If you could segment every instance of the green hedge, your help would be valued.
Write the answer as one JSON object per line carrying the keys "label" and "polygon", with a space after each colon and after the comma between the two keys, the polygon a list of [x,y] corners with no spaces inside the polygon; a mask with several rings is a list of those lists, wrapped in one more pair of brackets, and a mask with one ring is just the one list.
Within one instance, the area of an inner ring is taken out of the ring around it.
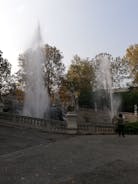
{"label": "green hedge", "polygon": [[125,133],[128,134],[138,134],[138,122],[132,122],[134,123],[129,123],[125,124]]}
{"label": "green hedge", "polygon": [[114,93],[114,97],[116,97],[116,96],[120,98],[121,102],[121,106],[119,110],[121,111],[128,112],[134,112],[134,105],[137,104],[138,104],[138,91],[128,91],[130,92],[126,92]]}

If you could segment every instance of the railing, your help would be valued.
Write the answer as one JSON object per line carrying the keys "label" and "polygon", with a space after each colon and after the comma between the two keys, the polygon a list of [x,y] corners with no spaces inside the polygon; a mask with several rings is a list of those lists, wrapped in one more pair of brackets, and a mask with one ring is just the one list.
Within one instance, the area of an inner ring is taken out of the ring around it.
{"label": "railing", "polygon": [[79,124],[78,127],[78,132],[81,134],[93,134],[91,133],[96,134],[113,134],[115,133],[115,129],[114,125],[108,124],[110,125],[99,125],[85,124]]}
{"label": "railing", "polygon": [[42,130],[48,132],[58,133],[71,134],[114,134],[114,126],[110,124],[102,125],[96,125],[85,123],[79,124],[78,122],[78,126],[77,129],[71,129],[67,128],[66,123],[65,121],[62,121],[50,119],[44,119],[29,117],[25,116],[21,116],[13,114],[5,113],[0,113],[0,124],[6,126],[18,127],[29,128],[33,128]]}
{"label": "railing", "polygon": [[49,119],[46,120],[46,119],[35,118],[31,117],[15,115],[15,114],[4,113],[0,113],[0,123],[5,125],[18,126],[29,128],[48,129],[47,130],[64,128],[66,124],[61,121]]}

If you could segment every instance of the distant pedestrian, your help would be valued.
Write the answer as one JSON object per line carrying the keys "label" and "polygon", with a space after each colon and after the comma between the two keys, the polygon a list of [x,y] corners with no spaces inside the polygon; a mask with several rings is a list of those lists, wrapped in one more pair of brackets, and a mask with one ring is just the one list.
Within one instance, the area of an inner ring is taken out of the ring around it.
{"label": "distant pedestrian", "polygon": [[124,138],[125,137],[125,133],[124,130],[125,132],[124,128],[125,130],[125,125],[122,113],[119,113],[119,115],[117,119],[117,127],[118,135],[121,136],[121,134]]}

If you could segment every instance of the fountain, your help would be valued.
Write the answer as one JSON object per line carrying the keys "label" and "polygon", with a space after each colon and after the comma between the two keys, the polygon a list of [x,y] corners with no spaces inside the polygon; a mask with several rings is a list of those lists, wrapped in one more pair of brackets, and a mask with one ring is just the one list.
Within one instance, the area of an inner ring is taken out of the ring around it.
{"label": "fountain", "polygon": [[25,52],[25,58],[24,69],[26,76],[26,77],[25,98],[23,110],[23,115],[33,117],[40,118],[44,118],[47,111],[48,111],[49,105],[49,99],[47,89],[45,86],[44,82],[43,71],[44,57],[41,47],[42,49],[42,40],[41,35],[40,26],[38,26],[33,42],[32,47]]}
{"label": "fountain", "polygon": [[115,113],[113,102],[112,82],[111,70],[111,66],[112,58],[110,55],[106,54],[101,54],[96,56],[96,86],[96,95],[98,100],[100,101],[102,110],[105,110],[109,112],[111,120],[114,116],[114,111]]}

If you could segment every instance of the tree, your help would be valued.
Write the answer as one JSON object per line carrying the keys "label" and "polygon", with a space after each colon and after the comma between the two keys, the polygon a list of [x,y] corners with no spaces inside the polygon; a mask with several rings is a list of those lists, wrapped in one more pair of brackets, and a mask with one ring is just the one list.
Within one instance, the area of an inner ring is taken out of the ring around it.
{"label": "tree", "polygon": [[43,49],[44,54],[45,58],[44,69],[44,73],[45,83],[48,88],[48,91],[51,96],[55,89],[55,88],[59,87],[61,83],[63,74],[64,74],[65,67],[63,63],[62,62],[63,57],[61,52],[55,47],[49,46],[51,45],[46,44]]}
{"label": "tree", "polygon": [[[43,53],[44,58],[43,67],[45,85],[47,86],[49,95],[51,96],[55,89],[58,88],[61,82],[61,79],[65,69],[64,63],[63,65],[62,60],[63,57],[60,51],[55,47],[49,46],[51,45],[46,44],[47,45],[43,45],[45,46],[41,48]],[[22,90],[24,88],[26,84],[25,85],[26,78],[25,65],[27,61],[27,55],[28,54],[24,53],[20,55],[19,56],[19,66],[20,68],[18,72],[17,73],[17,77]]]}
{"label": "tree", "polygon": [[24,91],[26,83],[26,76],[25,65],[27,61],[26,54],[26,52],[22,54],[20,54],[18,60],[19,58],[19,69],[15,74],[15,79],[17,83],[16,84],[18,88]]}
{"label": "tree", "polygon": [[[74,56],[74,57],[67,73],[67,84],[68,88],[72,93],[75,92],[79,95],[79,105],[87,105],[89,106],[91,102],[91,96],[94,84],[95,78],[93,63],[89,58],[83,59],[81,59],[78,55]],[[88,95],[83,95],[86,94]]]}
{"label": "tree", "polygon": [[132,45],[126,49],[126,53],[124,58],[128,61],[130,66],[131,72],[133,78],[133,82],[134,86],[138,86],[138,44],[133,44],[135,45]]}
{"label": "tree", "polygon": [[130,85],[132,80],[130,74],[130,68],[128,62],[124,59],[123,59],[120,57],[116,57],[111,64],[112,80],[113,88],[121,88],[126,87]]}
{"label": "tree", "polygon": [[9,93],[10,88],[9,84],[10,80],[11,68],[11,64],[6,60],[8,59],[4,59],[2,56],[3,52],[2,54],[2,51],[0,51],[0,96]]}
{"label": "tree", "polygon": [[83,88],[87,88],[91,87],[91,91],[92,90],[94,83],[95,76],[94,73],[94,69],[93,65],[92,60],[89,60],[89,58],[83,59],[82,60],[79,56],[75,55],[72,61],[72,64],[71,64],[67,73],[67,77],[68,81],[70,81],[71,82],[73,86],[76,91],[81,89]]}

